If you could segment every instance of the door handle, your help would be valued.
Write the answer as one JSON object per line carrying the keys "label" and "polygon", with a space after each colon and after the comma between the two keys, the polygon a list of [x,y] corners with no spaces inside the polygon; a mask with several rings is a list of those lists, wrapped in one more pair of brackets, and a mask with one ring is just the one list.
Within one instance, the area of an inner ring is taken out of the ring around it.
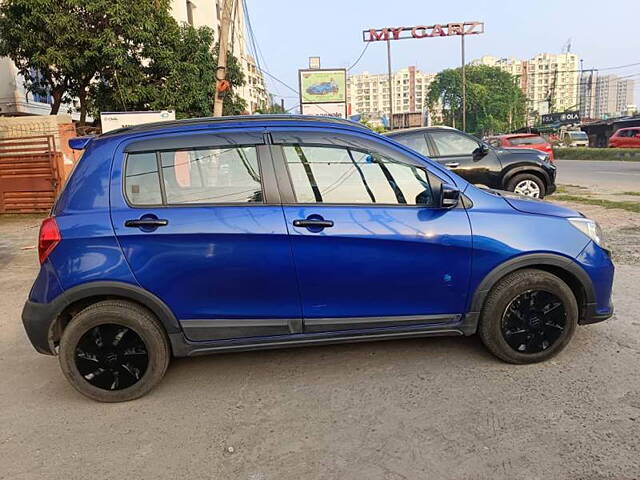
{"label": "door handle", "polygon": [[293,221],[293,225],[297,227],[316,228],[326,228],[334,226],[334,222],[330,220],[310,219],[297,219]]}
{"label": "door handle", "polygon": [[460,164],[457,162],[450,162],[445,164],[445,166],[449,168],[455,168],[459,167]]}
{"label": "door handle", "polygon": [[164,219],[150,218],[142,218],[138,219],[131,219],[125,221],[125,227],[144,228],[155,228],[168,225],[168,220]]}

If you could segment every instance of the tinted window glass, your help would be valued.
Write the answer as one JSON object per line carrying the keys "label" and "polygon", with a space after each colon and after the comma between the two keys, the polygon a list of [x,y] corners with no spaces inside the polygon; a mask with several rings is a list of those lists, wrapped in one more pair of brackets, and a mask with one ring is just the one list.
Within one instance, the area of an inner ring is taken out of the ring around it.
{"label": "tinted window glass", "polygon": [[527,145],[542,144],[547,142],[540,136],[529,136],[527,137],[514,137],[508,139],[512,145]]}
{"label": "tinted window glass", "polygon": [[263,202],[263,197],[256,151],[256,147],[234,147],[230,148],[209,148],[162,152],[161,159],[167,204],[210,203],[232,203]]}
{"label": "tinted window glass", "polygon": [[425,135],[422,133],[418,133],[414,134],[395,136],[391,137],[396,141],[416,151],[425,156],[429,156]]}
{"label": "tinted window glass", "polygon": [[297,201],[301,203],[385,204],[432,205],[432,196],[426,172],[422,169],[411,165],[404,164],[376,154],[342,148],[297,145],[283,147],[291,176]]}
{"label": "tinted window glass", "polygon": [[125,182],[126,195],[129,201],[133,205],[161,205],[162,202],[156,156],[155,152],[149,153],[137,153],[129,154],[126,161]]}
{"label": "tinted window glass", "polygon": [[464,155],[471,155],[474,150],[478,147],[478,143],[474,140],[466,136],[456,132],[440,131],[436,131],[430,133],[434,141],[441,156]]}

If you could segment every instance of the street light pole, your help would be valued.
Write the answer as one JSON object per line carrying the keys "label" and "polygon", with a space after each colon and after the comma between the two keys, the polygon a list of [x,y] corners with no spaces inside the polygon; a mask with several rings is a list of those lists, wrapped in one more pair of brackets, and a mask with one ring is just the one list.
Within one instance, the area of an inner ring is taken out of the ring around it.
{"label": "street light pole", "polygon": [[465,60],[465,36],[463,32],[461,35],[461,51],[462,73],[462,130],[466,132],[466,83]]}
{"label": "street light pole", "polygon": [[387,37],[387,46],[388,68],[388,76],[389,98],[389,102],[390,110],[389,108],[390,113],[389,124],[390,129],[393,130],[393,82],[391,62],[391,46],[390,41]]}

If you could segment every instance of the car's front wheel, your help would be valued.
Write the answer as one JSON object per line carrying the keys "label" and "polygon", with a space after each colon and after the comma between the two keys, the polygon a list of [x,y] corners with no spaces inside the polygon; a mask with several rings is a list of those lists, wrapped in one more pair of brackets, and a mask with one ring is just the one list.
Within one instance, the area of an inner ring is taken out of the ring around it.
{"label": "car's front wheel", "polygon": [[107,300],[89,306],[76,315],[65,329],[60,342],[59,359],[62,371],[74,388],[84,395],[95,400],[105,402],[118,402],[132,400],[144,395],[160,382],[168,366],[170,358],[170,348],[162,327],[152,313],[137,304],[120,300]]}
{"label": "car's front wheel", "polygon": [[533,174],[524,173],[515,175],[512,179],[510,179],[507,185],[507,190],[519,194],[535,198],[544,198],[546,191],[545,184],[537,175]]}
{"label": "car's front wheel", "polygon": [[495,355],[505,361],[518,364],[539,362],[554,356],[566,346],[574,333],[578,318],[578,308],[576,299],[572,291],[564,281],[549,272],[533,269],[523,269],[515,272],[505,277],[492,289],[487,298],[483,309],[478,332],[484,344]]}

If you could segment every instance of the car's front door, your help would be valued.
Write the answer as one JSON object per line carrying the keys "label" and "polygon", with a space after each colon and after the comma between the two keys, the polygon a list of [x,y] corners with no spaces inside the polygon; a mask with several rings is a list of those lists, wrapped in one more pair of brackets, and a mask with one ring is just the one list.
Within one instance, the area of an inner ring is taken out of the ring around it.
{"label": "car's front door", "polygon": [[432,158],[461,176],[471,183],[485,185],[493,188],[500,187],[500,182],[502,166],[496,152],[492,148],[488,148],[483,154],[478,152],[481,144],[478,140],[461,132],[453,130],[433,130],[426,134],[431,141],[434,152]]}
{"label": "car's front door", "polygon": [[140,285],[164,301],[176,316],[189,340],[200,341],[289,334],[301,332],[301,310],[290,245],[270,156],[261,131],[225,132],[216,133],[155,137],[121,146],[114,160],[116,164],[111,186],[112,219],[116,234],[127,261]]}
{"label": "car's front door", "polygon": [[309,134],[274,130],[274,161],[282,173],[279,177],[284,211],[290,235],[300,289],[305,332],[313,332],[407,326],[456,321],[464,311],[469,279],[472,243],[469,219],[464,208],[440,209],[434,204],[442,181],[427,171],[426,164],[418,158],[395,149],[389,144],[334,132]]}

